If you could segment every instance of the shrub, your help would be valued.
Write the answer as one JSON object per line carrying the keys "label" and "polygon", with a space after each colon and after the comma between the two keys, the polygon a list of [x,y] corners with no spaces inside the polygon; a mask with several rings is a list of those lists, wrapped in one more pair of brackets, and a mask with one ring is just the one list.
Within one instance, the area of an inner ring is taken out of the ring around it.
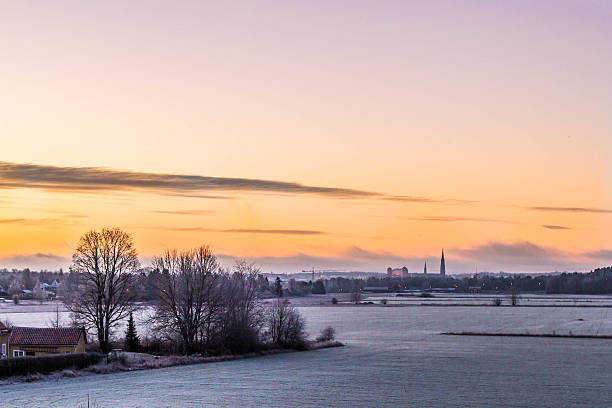
{"label": "shrub", "polygon": [[21,375],[48,373],[71,368],[80,369],[93,365],[101,361],[105,356],[98,353],[72,353],[70,354],[64,354],[28,357],[13,358],[0,360],[0,377],[5,377]]}
{"label": "shrub", "polygon": [[495,306],[500,306],[502,303],[502,299],[498,297],[494,299],[492,300],[494,301],[492,301]]}
{"label": "shrub", "polygon": [[338,299],[334,297],[333,297],[331,301],[334,305],[338,303]]}
{"label": "shrub", "polygon": [[386,305],[387,303],[387,299],[382,299],[381,302],[381,304]]}
{"label": "shrub", "polygon": [[321,333],[317,338],[316,340],[320,342],[327,341],[331,341],[335,339],[335,330],[333,327],[329,326],[325,328],[324,328]]}

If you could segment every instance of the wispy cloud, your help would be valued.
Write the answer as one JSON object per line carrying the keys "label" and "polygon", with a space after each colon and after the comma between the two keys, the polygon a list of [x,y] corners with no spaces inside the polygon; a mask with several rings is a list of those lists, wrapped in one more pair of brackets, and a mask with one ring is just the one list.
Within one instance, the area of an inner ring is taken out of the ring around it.
{"label": "wispy cloud", "polygon": [[601,249],[603,250],[592,251],[584,253],[583,255],[588,257],[591,258],[608,262],[612,262],[612,250],[610,249]]}
{"label": "wispy cloud", "polygon": [[10,218],[8,219],[0,219],[0,224],[16,224],[25,222],[27,220],[24,218]]}
{"label": "wispy cloud", "polygon": [[560,251],[555,249],[543,247],[527,241],[512,243],[492,242],[466,249],[454,249],[453,252],[461,256],[473,259],[483,259],[510,260],[514,262],[521,262],[526,260],[545,259],[553,257],[558,257],[564,254]]}
{"label": "wispy cloud", "polygon": [[265,234],[269,234],[292,235],[321,235],[326,233],[321,231],[307,230],[302,230],[280,229],[228,229],[226,230],[221,230],[221,232],[234,233],[242,233]]}
{"label": "wispy cloud", "polygon": [[150,229],[170,231],[193,232],[204,232],[227,233],[236,233],[259,234],[293,235],[322,235],[327,234],[326,232],[314,230],[290,229],[251,229],[245,228],[223,229],[215,229],[198,226],[190,227],[167,227],[163,226],[155,227],[135,227],[141,229]]}
{"label": "wispy cloud", "polygon": [[[451,248],[445,249],[447,272],[452,274],[473,272],[476,264],[479,270],[517,272],[583,271],[610,264],[612,260],[612,250],[606,249],[581,253],[570,253],[555,249],[545,247],[529,242],[504,243],[500,242],[491,242],[464,249]],[[376,251],[354,246],[330,256],[322,256],[300,252],[292,255],[280,256],[264,256],[246,257],[240,254],[219,254],[218,256],[225,265],[230,265],[235,259],[245,258],[261,266],[263,271],[294,273],[306,269],[356,271],[377,272],[384,273],[387,267],[407,266],[410,271],[422,271],[424,261],[427,260],[428,270],[434,275],[439,264],[439,253],[406,256],[386,251]],[[0,257],[0,268],[11,268],[52,269],[67,268],[70,264],[70,258],[52,254],[39,253]],[[145,266],[150,264],[150,256],[143,256],[141,260]]]}
{"label": "wispy cloud", "polygon": [[87,218],[87,215],[73,214],[69,214],[58,218],[10,218],[0,219],[0,225],[5,224],[9,225],[28,226],[42,227],[43,226],[55,226],[62,225],[71,224],[75,223],[77,219]]}
{"label": "wispy cloud", "polygon": [[9,269],[16,268],[20,269],[24,268],[56,270],[60,268],[67,268],[71,263],[70,257],[68,258],[52,254],[38,253],[33,254],[21,254],[3,257],[0,257],[0,268],[5,268]]}
{"label": "wispy cloud", "polygon": [[387,194],[350,188],[314,186],[284,181],[259,179],[216,177],[193,175],[140,172],[97,167],[65,167],[45,165],[0,162],[0,189],[21,188],[33,188],[57,191],[76,191],[80,192],[103,191],[140,191],[191,198],[216,199],[230,199],[234,197],[219,195],[211,195],[206,193],[223,191],[302,195],[314,195],[340,199],[374,199],[403,202],[431,204],[471,204],[477,201],[454,199],[439,199],[427,197]]}
{"label": "wispy cloud", "polygon": [[154,213],[172,215],[186,215],[190,216],[195,215],[209,215],[215,213],[215,211],[209,210],[153,210],[148,212]]}
{"label": "wispy cloud", "polygon": [[385,200],[402,202],[421,203],[429,203],[436,204],[434,203],[445,204],[469,204],[478,203],[478,201],[469,200],[451,199],[438,199],[426,197],[416,196],[394,195],[387,195],[382,198]]}
{"label": "wispy cloud", "polygon": [[437,222],[477,222],[500,223],[509,223],[514,224],[515,222],[504,220],[479,217],[464,217],[442,216],[426,216],[422,217],[401,217],[408,220],[422,221]]}
{"label": "wispy cloud", "polygon": [[570,230],[571,228],[563,226],[555,225],[542,225],[542,227],[547,229],[554,230]]}
{"label": "wispy cloud", "polygon": [[563,207],[541,206],[534,206],[530,207],[525,207],[532,210],[540,211],[559,212],[582,213],[612,213],[612,209],[593,208],[585,207]]}
{"label": "wispy cloud", "polygon": [[211,177],[195,175],[164,174],[116,170],[97,167],[64,167],[30,164],[19,164],[7,162],[0,162],[0,188],[39,188],[53,190],[81,190],[85,191],[98,190],[144,190],[175,193],[180,192],[227,191],[271,192],[297,194],[310,194],[341,198],[356,198],[375,197],[381,195],[377,193],[347,188],[312,186],[296,183],[270,180],[239,178]]}

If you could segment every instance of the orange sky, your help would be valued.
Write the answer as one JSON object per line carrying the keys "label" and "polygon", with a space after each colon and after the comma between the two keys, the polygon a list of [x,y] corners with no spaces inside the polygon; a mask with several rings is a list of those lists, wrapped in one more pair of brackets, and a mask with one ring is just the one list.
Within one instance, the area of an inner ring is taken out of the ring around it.
{"label": "orange sky", "polygon": [[425,258],[434,266],[442,246],[446,249],[451,273],[479,270],[533,271],[582,270],[612,263],[612,191],[611,138],[612,7],[595,2],[465,2],[381,3],[337,1],[317,5],[296,2],[240,3],[232,7],[186,2],[171,8],[162,2],[86,4],[73,2],[3,5],[0,14],[0,41],[3,51],[0,84],[0,267],[29,266],[53,268],[66,265],[80,233],[103,226],[119,226],[132,232],[144,260],[168,247],[190,247],[206,241],[220,254],[252,258],[269,270],[292,272],[310,267],[382,271],[389,265],[420,269]]}

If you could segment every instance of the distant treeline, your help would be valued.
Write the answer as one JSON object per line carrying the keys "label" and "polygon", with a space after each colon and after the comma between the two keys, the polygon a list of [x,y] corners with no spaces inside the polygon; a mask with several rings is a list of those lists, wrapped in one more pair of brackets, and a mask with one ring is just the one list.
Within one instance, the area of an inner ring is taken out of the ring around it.
{"label": "distant treeline", "polygon": [[339,277],[311,282],[290,280],[287,290],[290,295],[299,295],[327,293],[350,293],[365,287],[386,287],[392,292],[414,289],[453,288],[459,292],[468,292],[476,290],[498,292],[536,292],[540,291],[552,294],[612,294],[612,267],[598,268],[588,273],[565,273],[558,275],[542,275],[534,277],[522,275],[518,276],[505,276],[501,277],[491,276],[464,278],[442,277],[434,275],[430,277],[372,277],[365,279],[350,279]]}
{"label": "distant treeline", "polygon": [[[284,285],[282,293],[293,296],[304,296],[310,294],[339,293],[350,293],[368,286],[388,287],[391,292],[413,289],[452,288],[460,292],[469,292],[474,290],[507,292],[512,291],[531,292],[544,291],[551,294],[612,294],[612,267],[597,268],[590,273],[565,273],[557,275],[542,275],[534,277],[522,275],[518,276],[484,276],[468,278],[441,277],[437,274],[430,277],[381,277],[357,278],[334,277],[329,279],[310,281],[291,279]],[[38,281],[51,284],[54,279],[60,283],[57,296],[69,296],[79,281],[78,273],[73,271],[67,272],[36,272],[25,269],[23,270],[0,270],[0,296],[10,296],[21,293],[23,288],[32,290]],[[153,301],[156,296],[156,290],[161,274],[158,269],[144,268],[138,271],[134,292],[136,301]],[[261,296],[277,296],[278,289],[275,281],[259,275],[257,279],[257,289]]]}
{"label": "distant treeline", "polygon": [[577,294],[612,294],[612,267],[605,267],[596,269],[589,273],[584,274],[580,273],[564,273],[560,275],[548,277],[546,284],[546,293]]}

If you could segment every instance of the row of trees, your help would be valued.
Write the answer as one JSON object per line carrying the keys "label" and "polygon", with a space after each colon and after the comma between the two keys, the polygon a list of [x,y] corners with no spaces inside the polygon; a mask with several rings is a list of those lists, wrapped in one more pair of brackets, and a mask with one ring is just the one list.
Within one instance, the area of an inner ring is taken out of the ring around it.
{"label": "row of trees", "polygon": [[[261,290],[269,290],[269,284],[261,278],[260,270],[254,265],[240,260],[229,270],[223,269],[208,246],[202,246],[194,250],[181,251],[171,250],[154,259],[153,264],[156,279],[152,283],[154,289],[153,310],[148,322],[158,342],[164,344],[166,349],[171,351],[213,353],[227,352],[238,353],[253,351],[270,343],[287,347],[302,347],[305,343],[304,321],[297,311],[279,298],[272,308],[263,308],[258,300]],[[132,314],[139,305],[135,301],[139,282],[137,253],[131,235],[117,228],[89,232],[82,236],[73,256],[73,270],[78,278],[65,302],[74,316],[95,331],[101,350],[107,353],[111,348],[111,333],[121,321],[130,316],[127,335],[132,345],[137,343]]]}
{"label": "row of trees", "polygon": [[339,293],[352,293],[367,286],[388,287],[391,292],[409,289],[452,288],[460,292],[468,292],[470,288],[477,287],[484,291],[507,292],[535,292],[581,294],[607,294],[612,293],[612,268],[601,268],[589,273],[565,273],[558,275],[544,275],[535,277],[522,275],[514,276],[485,276],[466,278],[442,277],[437,276],[427,277],[370,277],[366,279],[351,279],[339,277],[311,282],[297,281],[293,279],[289,280],[287,287],[288,294],[295,296],[304,296],[310,294]]}
{"label": "row of trees", "polygon": [[612,294],[612,267],[605,268],[599,268],[587,274],[572,273],[570,274],[566,273],[556,276],[549,277],[546,282],[546,293],[573,294]]}

